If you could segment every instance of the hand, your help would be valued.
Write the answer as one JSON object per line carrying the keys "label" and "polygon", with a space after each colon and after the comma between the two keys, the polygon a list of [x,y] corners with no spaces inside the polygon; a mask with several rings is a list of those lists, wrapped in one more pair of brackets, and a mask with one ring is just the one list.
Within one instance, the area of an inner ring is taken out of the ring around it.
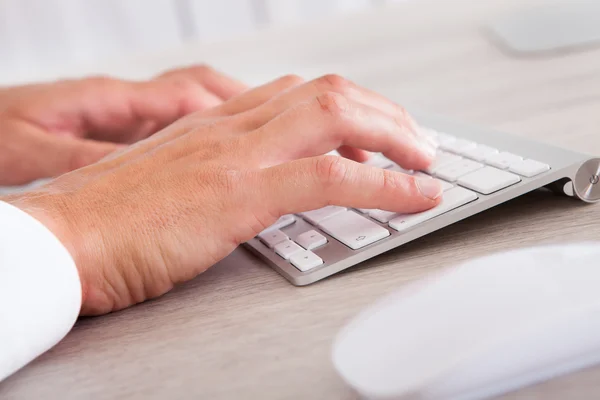
{"label": "hand", "polygon": [[168,72],[153,80],[142,82],[131,82],[108,78],[96,78],[0,89],[0,185],[21,185],[37,179],[57,176],[63,173],[94,163],[108,154],[123,147],[125,143],[131,143],[146,137],[168,125],[186,114],[216,106],[245,90],[245,86],[206,67],[191,67]]}
{"label": "hand", "polygon": [[120,309],[163,294],[176,284],[192,279],[273,223],[282,215],[320,208],[329,204],[365,208],[379,208],[400,212],[418,212],[438,205],[442,191],[437,181],[367,166],[345,158],[323,154],[345,145],[350,153],[362,159],[361,151],[380,151],[406,169],[423,169],[429,165],[434,150],[402,108],[386,99],[335,76],[329,76],[304,84],[296,77],[287,77],[247,92],[206,112],[188,116],[149,138],[110,156],[98,163],[65,175],[34,191],[4,199],[40,220],[66,245],[78,267],[83,287],[83,314],[100,314]]}

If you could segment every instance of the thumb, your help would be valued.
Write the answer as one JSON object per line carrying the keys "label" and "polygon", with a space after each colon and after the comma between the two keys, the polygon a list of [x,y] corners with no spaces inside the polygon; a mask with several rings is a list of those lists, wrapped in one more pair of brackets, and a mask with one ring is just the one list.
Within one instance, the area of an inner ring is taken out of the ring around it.
{"label": "thumb", "polygon": [[437,180],[429,178],[421,178],[365,165],[338,156],[321,156],[296,160],[262,170],[263,184],[267,187],[262,193],[268,194],[268,198],[262,199],[273,214],[282,215],[318,209],[328,205],[336,205],[355,208],[380,209],[402,213],[412,213],[424,211],[437,205],[441,200],[442,188]]}
{"label": "thumb", "polygon": [[71,137],[67,136],[55,136],[42,133],[35,133],[31,145],[31,154],[40,155],[31,159],[33,169],[37,176],[54,177],[89,165],[97,162],[113,152],[126,147],[126,145]]}

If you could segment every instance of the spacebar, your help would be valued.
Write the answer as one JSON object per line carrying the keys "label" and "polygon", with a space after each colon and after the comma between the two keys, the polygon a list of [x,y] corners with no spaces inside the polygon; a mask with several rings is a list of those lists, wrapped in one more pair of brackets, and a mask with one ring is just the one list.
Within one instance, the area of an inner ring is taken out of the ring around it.
{"label": "spacebar", "polygon": [[398,231],[402,231],[442,214],[452,210],[477,199],[478,197],[474,192],[460,187],[456,187],[444,193],[443,198],[440,204],[434,208],[420,213],[412,214],[402,214],[388,222],[390,227]]}

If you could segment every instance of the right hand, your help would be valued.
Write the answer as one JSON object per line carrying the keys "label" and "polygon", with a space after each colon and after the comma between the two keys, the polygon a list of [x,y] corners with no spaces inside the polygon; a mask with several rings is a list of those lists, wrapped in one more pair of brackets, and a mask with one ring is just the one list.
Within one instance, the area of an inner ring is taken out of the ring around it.
{"label": "right hand", "polygon": [[83,288],[83,314],[103,314],[164,294],[176,284],[193,278],[229,254],[240,244],[251,239],[283,215],[315,209],[331,204],[362,208],[377,208],[406,213],[423,211],[438,204],[442,191],[437,180],[416,177],[364,165],[349,159],[324,154],[339,147],[349,157],[360,161],[365,159],[368,151],[381,152],[406,169],[424,169],[432,160],[434,150],[402,108],[386,99],[336,76],[327,76],[305,84],[295,77],[285,77],[264,86],[246,92],[213,109],[186,117],[153,136],[92,165],[67,174],[34,191],[4,199],[42,221],[64,244],[77,263]]}

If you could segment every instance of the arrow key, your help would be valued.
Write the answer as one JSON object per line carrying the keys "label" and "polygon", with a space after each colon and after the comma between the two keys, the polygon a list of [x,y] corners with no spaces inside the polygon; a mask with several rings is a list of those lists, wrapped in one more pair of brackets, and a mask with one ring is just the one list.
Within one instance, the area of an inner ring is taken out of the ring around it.
{"label": "arrow key", "polygon": [[303,272],[306,272],[319,266],[324,263],[322,259],[314,253],[310,251],[302,251],[294,254],[290,257],[290,262],[298,269]]}

